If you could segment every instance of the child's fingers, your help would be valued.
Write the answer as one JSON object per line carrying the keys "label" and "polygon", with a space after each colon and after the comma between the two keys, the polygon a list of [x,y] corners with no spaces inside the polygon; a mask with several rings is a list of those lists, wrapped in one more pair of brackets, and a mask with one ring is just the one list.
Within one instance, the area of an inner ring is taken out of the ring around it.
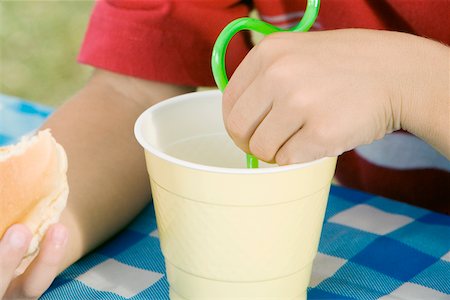
{"label": "child's fingers", "polygon": [[223,107],[224,116],[227,115],[244,92],[252,83],[257,76],[260,69],[260,64],[256,60],[257,58],[254,53],[255,51],[253,48],[247,55],[237,68],[234,73],[229,82],[224,92],[223,97],[222,107]]}
{"label": "child's fingers", "polygon": [[270,93],[261,90],[265,90],[264,86],[261,86],[260,81],[255,80],[244,92],[232,108],[228,115],[224,115],[224,122],[229,134],[240,148],[246,152],[249,152],[248,143],[255,130],[261,122],[271,110],[273,98]]}
{"label": "child's fingers", "polygon": [[17,224],[9,228],[0,242],[0,298],[2,299],[9,285],[15,270],[17,268],[26,252],[31,239],[31,233],[25,225]]}
{"label": "child's fingers", "polygon": [[323,157],[332,156],[336,156],[344,151],[334,150],[336,152],[332,152],[332,149],[335,149],[333,137],[329,136],[324,136],[323,131],[325,130],[314,130],[320,125],[306,123],[303,127],[292,136],[289,139],[280,149],[275,156],[275,161],[280,165],[287,165],[312,161]]}
{"label": "child's fingers", "polygon": [[50,227],[41,245],[40,252],[38,256],[28,268],[26,272],[20,277],[19,282],[21,296],[29,298],[32,297],[38,297],[48,288],[58,273],[66,248],[68,237],[68,232],[64,225],[60,224],[55,224]]}
{"label": "child's fingers", "polygon": [[279,150],[293,135],[299,131],[303,124],[303,116],[294,110],[293,107],[286,106],[282,107],[273,107],[270,112],[259,125],[249,141],[249,148],[251,153],[258,158],[267,162],[274,162],[276,154]]}

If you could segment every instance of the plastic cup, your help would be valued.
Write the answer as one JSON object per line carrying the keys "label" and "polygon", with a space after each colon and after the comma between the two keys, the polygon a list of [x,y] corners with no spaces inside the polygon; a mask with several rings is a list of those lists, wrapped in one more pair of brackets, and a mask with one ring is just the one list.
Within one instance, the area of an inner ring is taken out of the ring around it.
{"label": "plastic cup", "polygon": [[281,167],[262,163],[259,169],[246,169],[245,154],[236,147],[228,136],[223,125],[221,107],[222,94],[218,91],[207,91],[187,94],[169,99],[146,110],[138,119],[135,125],[135,136],[144,149],[154,202],[161,246],[165,260],[171,299],[200,300],[262,300],[305,299],[313,261],[317,251],[331,180],[335,170],[336,158],[325,158],[309,163]]}

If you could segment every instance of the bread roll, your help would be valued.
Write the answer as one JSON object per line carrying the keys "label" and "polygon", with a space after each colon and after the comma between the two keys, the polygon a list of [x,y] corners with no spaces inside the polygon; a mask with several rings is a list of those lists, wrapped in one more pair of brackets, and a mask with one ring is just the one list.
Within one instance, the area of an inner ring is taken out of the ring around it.
{"label": "bread roll", "polygon": [[44,130],[31,137],[24,138],[17,144],[5,147],[0,147],[0,238],[10,226],[17,223],[25,224],[31,231],[33,235],[29,248],[20,265],[15,272],[15,276],[21,275],[37,254],[40,242],[49,226],[57,222],[66,204],[69,190],[67,179],[67,159],[64,149],[55,141],[49,130]]}

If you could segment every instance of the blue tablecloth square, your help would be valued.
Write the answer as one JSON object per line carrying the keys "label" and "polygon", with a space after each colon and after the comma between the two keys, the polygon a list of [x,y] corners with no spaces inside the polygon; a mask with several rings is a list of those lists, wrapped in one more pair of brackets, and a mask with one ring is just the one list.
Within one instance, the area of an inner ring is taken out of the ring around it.
{"label": "blue tablecloth square", "polygon": [[[99,300],[103,299],[114,300],[121,300],[126,299],[118,295],[111,292],[101,291],[93,289],[90,287],[77,280],[73,280],[64,284],[60,286],[56,289],[51,289],[40,298],[40,300],[47,300],[53,299],[64,300],[68,299],[85,300]],[[78,297],[74,295],[83,295],[83,297]]]}
{"label": "blue tablecloth square", "polygon": [[429,213],[429,210],[424,209],[419,207],[412,206],[405,203],[390,200],[380,196],[376,197],[372,197],[366,204],[367,204],[384,211],[385,212],[404,215],[412,218],[416,219],[425,215]]}
{"label": "blue tablecloth square", "polygon": [[143,269],[161,273],[165,273],[165,265],[164,258],[161,252],[160,248],[159,239],[153,238],[150,238],[143,240],[134,245],[129,247],[127,251],[122,253],[114,258],[120,262],[132,266]]}
{"label": "blue tablecloth square", "polygon": [[420,222],[417,220],[389,234],[388,237],[392,238],[416,249],[429,255],[439,258],[446,253],[447,253],[450,248],[450,227],[430,224]]}
{"label": "blue tablecloth square", "polygon": [[411,282],[419,284],[442,292],[450,295],[450,261],[439,260],[438,261],[426,269],[410,280]]}
{"label": "blue tablecloth square", "polygon": [[50,290],[55,289],[72,281],[72,279],[63,278],[62,276],[59,276],[55,278],[51,285]]}
{"label": "blue tablecloth square", "polygon": [[403,284],[403,281],[401,281],[371,269],[355,263],[349,262],[343,266],[331,277],[320,283],[316,288],[332,293],[334,293],[357,299],[377,299],[384,295],[388,294]]}
{"label": "blue tablecloth square", "polygon": [[138,216],[129,224],[127,228],[137,232],[139,232],[143,234],[148,235],[157,228],[156,219],[153,203],[151,203],[146,206]]}
{"label": "blue tablecloth square", "polygon": [[323,299],[330,300],[330,299],[337,300],[341,300],[354,299],[356,298],[347,297],[340,295],[324,291],[321,290],[317,288],[309,288],[308,291],[308,299]]}
{"label": "blue tablecloth square", "polygon": [[0,146],[11,144],[18,142],[22,136],[36,130],[44,122],[45,118],[49,116],[53,109],[49,107],[28,102],[15,97],[0,94],[0,114],[1,118],[0,127]]}
{"label": "blue tablecloth square", "polygon": [[448,238],[450,241],[450,220],[449,216],[439,213],[433,212],[429,212],[417,220],[423,223],[439,225],[446,226],[447,228]]}
{"label": "blue tablecloth square", "polygon": [[48,106],[39,104],[34,102],[27,101],[18,97],[2,94],[0,94],[0,102],[5,111],[10,112],[15,112],[19,113],[22,117],[20,118],[26,118],[30,117],[25,114],[33,115],[32,117],[39,117],[43,119],[47,118],[53,111],[53,108]]}
{"label": "blue tablecloth square", "polygon": [[348,201],[350,201],[356,203],[362,203],[374,197],[374,195],[373,195],[359,191],[356,191],[350,195],[348,193],[345,188],[344,188],[332,185],[334,186],[331,186],[331,192],[335,197],[339,197]]}
{"label": "blue tablecloth square", "polygon": [[381,273],[385,274],[402,281],[407,281],[411,278],[437,261],[438,259],[432,256],[426,254],[393,239],[387,237],[381,236],[352,258],[351,261],[370,268]]}
{"label": "blue tablecloth square", "polygon": [[50,110],[46,109],[44,109],[33,103],[23,101],[19,103],[17,107],[17,111],[18,111],[25,114],[30,114],[37,115],[43,118],[45,118],[50,114]]}
{"label": "blue tablecloth square", "polygon": [[106,244],[100,247],[96,252],[104,255],[109,257],[113,257],[119,254],[128,248],[146,237],[144,234],[127,229],[119,233],[114,237]]}
{"label": "blue tablecloth square", "polygon": [[18,139],[7,135],[1,134],[0,135],[0,146],[11,145],[9,144],[14,144]]}
{"label": "blue tablecloth square", "polygon": [[378,237],[377,235],[342,225],[333,223],[324,223],[319,246],[319,252],[330,255],[346,259],[349,259],[358,253],[366,247]]}
{"label": "blue tablecloth square", "polygon": [[329,197],[326,211],[324,221],[325,222],[332,217],[340,212],[350,208],[354,206],[356,204],[353,202],[347,201],[343,199],[332,194],[330,194]]}

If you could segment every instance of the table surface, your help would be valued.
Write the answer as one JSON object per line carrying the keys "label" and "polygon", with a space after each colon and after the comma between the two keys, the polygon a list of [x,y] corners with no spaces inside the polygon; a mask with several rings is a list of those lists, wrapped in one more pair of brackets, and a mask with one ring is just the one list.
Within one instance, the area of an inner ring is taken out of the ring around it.
{"label": "table surface", "polygon": [[[450,299],[450,217],[403,203],[341,187],[332,186],[329,198],[318,254],[315,260],[308,295],[310,299]],[[148,205],[125,229],[100,247],[71,266],[57,277],[50,288],[40,299],[168,299],[168,285],[165,274],[164,261],[160,248],[154,210],[152,205]],[[34,131],[52,111],[52,109],[13,97],[0,95],[0,146],[16,142],[21,136]]]}

